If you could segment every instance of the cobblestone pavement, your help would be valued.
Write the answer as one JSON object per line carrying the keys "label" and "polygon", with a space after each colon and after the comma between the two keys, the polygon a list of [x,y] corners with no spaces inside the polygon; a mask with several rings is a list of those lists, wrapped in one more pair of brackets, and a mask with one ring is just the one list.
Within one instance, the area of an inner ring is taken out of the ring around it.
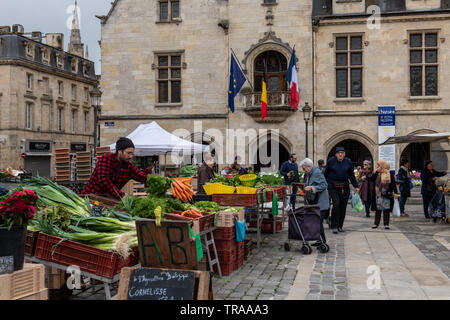
{"label": "cobblestone pavement", "polygon": [[[276,300],[285,299],[288,295],[297,273],[297,269],[302,255],[298,246],[293,246],[290,251],[284,251],[284,244],[287,239],[287,229],[275,234],[262,234],[262,240],[261,246],[258,250],[255,243],[250,256],[243,266],[229,275],[222,278],[214,277],[214,297],[218,300],[234,300],[238,299],[247,300]],[[255,233],[250,233],[249,238],[255,237]]]}
{"label": "cobblestone pavement", "polygon": [[[391,218],[391,230],[378,229],[372,231],[373,217],[367,219],[361,214],[353,213],[349,205],[344,228],[346,232],[334,235],[325,224],[326,235],[330,250],[327,254],[322,254],[314,248],[312,255],[303,255],[300,250],[300,242],[291,240],[291,251],[285,251],[284,244],[287,240],[287,221],[282,231],[275,234],[262,234],[262,244],[258,250],[255,244],[249,257],[240,268],[228,276],[214,277],[214,297],[218,300],[269,300],[292,299],[321,300],[378,299],[395,299],[408,296],[408,292],[414,292],[412,299],[419,297],[428,298],[447,298],[449,292],[448,279],[450,275],[450,225],[434,222],[424,219],[420,205],[409,205],[410,217]],[[361,258],[383,267],[383,289],[370,293],[366,292],[366,265],[358,264],[359,255],[367,255]],[[423,274],[427,270],[415,270],[406,253],[402,254],[402,247],[416,255],[422,253],[424,266],[433,269],[429,276],[437,283],[430,284],[414,273],[419,271]],[[102,286],[96,286],[95,290],[74,291],[71,300],[104,300],[105,296]],[[395,268],[400,268],[398,275],[409,278],[396,287],[391,285],[397,280],[397,270],[390,270],[391,259],[397,261]],[[366,246],[356,253],[349,249],[353,239],[364,242]],[[112,297],[117,293],[117,284],[112,286]],[[390,247],[376,247],[380,240],[384,243]],[[249,238],[256,238],[256,233],[248,233]]]}

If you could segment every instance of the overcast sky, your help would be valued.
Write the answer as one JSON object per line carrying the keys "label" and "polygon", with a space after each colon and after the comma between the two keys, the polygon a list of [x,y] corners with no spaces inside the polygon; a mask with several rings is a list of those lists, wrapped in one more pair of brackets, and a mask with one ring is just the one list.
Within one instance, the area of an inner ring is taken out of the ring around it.
{"label": "overcast sky", "polygon": [[[25,32],[40,31],[44,34],[47,33],[64,33],[65,51],[70,38],[70,29],[73,6],[75,0],[1,0],[0,15],[0,26],[19,24],[24,26]],[[88,46],[89,54],[89,59],[95,62],[96,73],[101,74],[100,58],[101,54],[98,42],[101,38],[101,27],[100,20],[95,17],[95,15],[106,15],[110,9],[112,0],[78,0],[78,4],[80,15],[81,38],[83,43]]]}

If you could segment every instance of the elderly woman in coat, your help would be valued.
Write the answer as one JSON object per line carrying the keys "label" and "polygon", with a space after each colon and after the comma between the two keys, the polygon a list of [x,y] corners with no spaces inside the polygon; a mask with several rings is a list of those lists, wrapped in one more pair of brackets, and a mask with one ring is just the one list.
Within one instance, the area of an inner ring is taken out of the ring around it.
{"label": "elderly woman in coat", "polygon": [[[306,192],[310,191],[317,195],[318,202],[316,203],[320,206],[321,218],[321,235],[324,241],[326,241],[323,225],[323,219],[325,215],[328,211],[330,205],[328,191],[328,185],[324,175],[323,176],[322,170],[315,166],[314,165],[311,159],[307,158],[300,162],[301,169],[306,173],[304,181],[304,191]],[[319,243],[315,244],[318,245]]]}

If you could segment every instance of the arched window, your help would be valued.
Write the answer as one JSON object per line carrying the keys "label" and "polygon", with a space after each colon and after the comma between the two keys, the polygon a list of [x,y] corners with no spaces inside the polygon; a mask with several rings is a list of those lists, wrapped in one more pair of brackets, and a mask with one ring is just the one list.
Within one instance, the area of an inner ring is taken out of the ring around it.
{"label": "arched window", "polygon": [[254,87],[256,92],[262,92],[262,81],[264,74],[264,64],[266,65],[267,91],[271,92],[282,91],[286,91],[287,86],[286,84],[287,62],[286,58],[280,53],[276,51],[267,51],[262,53],[255,59],[254,66]]}

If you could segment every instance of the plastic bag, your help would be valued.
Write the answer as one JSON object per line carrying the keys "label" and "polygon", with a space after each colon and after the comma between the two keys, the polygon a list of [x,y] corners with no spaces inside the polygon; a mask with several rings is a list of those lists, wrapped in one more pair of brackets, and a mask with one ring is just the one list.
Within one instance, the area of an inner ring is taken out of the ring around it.
{"label": "plastic bag", "polygon": [[203,257],[203,250],[201,241],[200,234],[194,235],[194,234],[190,226],[189,227],[190,236],[193,238],[195,238],[196,242],[197,260],[200,261]]}
{"label": "plastic bag", "polygon": [[361,199],[358,193],[354,193],[352,197],[352,199],[351,203],[353,211],[358,212],[358,213],[362,211],[363,211],[364,207]]}
{"label": "plastic bag", "polygon": [[236,238],[236,242],[241,242],[244,240],[246,232],[245,228],[246,220],[242,221],[244,222],[239,222],[235,216],[235,220]]}
{"label": "plastic bag", "polygon": [[278,207],[278,197],[276,192],[274,192],[272,200],[272,215],[274,216],[278,216],[279,212]]}
{"label": "plastic bag", "polygon": [[395,217],[400,217],[401,215],[399,203],[400,202],[396,199],[394,199],[394,204],[392,214]]}

